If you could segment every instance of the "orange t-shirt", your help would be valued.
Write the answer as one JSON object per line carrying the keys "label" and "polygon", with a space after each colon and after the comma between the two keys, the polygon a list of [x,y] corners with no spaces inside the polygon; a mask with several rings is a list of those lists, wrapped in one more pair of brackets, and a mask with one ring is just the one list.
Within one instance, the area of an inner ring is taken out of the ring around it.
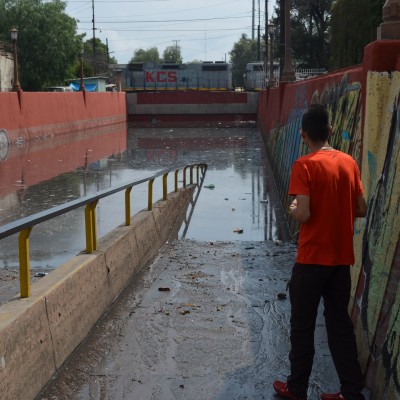
{"label": "orange t-shirt", "polygon": [[289,188],[289,195],[305,195],[310,196],[310,219],[305,223],[301,224],[298,246],[297,263],[326,265],[330,266],[354,264],[353,236],[357,197],[364,194],[358,167],[354,159],[345,153],[335,150],[319,150],[299,158],[293,165]]}

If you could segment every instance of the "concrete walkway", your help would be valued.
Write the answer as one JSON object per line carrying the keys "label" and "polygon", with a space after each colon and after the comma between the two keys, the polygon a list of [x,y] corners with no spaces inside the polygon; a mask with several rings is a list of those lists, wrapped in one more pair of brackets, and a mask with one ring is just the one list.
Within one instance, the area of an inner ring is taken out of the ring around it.
{"label": "concrete walkway", "polygon": [[[286,289],[295,255],[295,247],[290,244],[268,242],[202,242],[183,240],[168,243],[149,267],[145,268],[93,330],[90,335],[37,400],[86,400],[91,399],[128,400],[239,400],[278,399],[273,390],[272,380],[286,378],[288,368],[290,302],[286,296]],[[309,400],[317,400],[321,391],[338,392],[338,380],[327,347],[323,319],[320,314],[316,334],[316,354],[309,392]]]}

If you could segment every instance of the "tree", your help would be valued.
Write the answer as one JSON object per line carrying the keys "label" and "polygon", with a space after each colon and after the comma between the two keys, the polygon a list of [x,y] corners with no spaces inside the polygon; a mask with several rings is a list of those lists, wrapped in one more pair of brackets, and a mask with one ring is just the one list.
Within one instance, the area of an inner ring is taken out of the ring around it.
{"label": "tree", "polygon": [[[294,54],[294,59],[297,65],[310,68],[328,68],[331,59],[330,52],[330,25],[331,11],[333,0],[292,0],[291,11],[291,28],[292,50]],[[277,16],[274,21],[279,30],[280,3],[277,3],[275,9]]]}
{"label": "tree", "polygon": [[376,32],[377,28],[382,21],[382,10],[385,0],[337,0],[332,7],[332,67],[337,68],[345,67],[357,64],[361,62],[363,56],[364,48],[367,44],[376,39]]}
{"label": "tree", "polygon": [[232,65],[232,77],[234,86],[243,86],[244,84],[243,75],[246,70],[246,64],[253,61],[257,60],[258,46],[257,40],[253,40],[248,38],[246,34],[242,34],[242,35],[238,42],[234,43],[233,49],[229,52]]}
{"label": "tree", "polygon": [[77,25],[76,21],[65,13],[66,3],[60,0],[44,3],[40,0],[0,0],[0,39],[8,43],[10,39],[10,29],[15,26],[18,30],[18,45],[19,77],[23,90],[32,91],[37,91],[48,85],[60,83],[73,76],[73,67],[80,55],[80,37],[76,35]]}
{"label": "tree", "polygon": [[133,56],[129,62],[129,63],[138,62],[153,62],[156,64],[162,63],[162,59],[160,58],[158,48],[154,46],[146,50],[144,49],[136,49]]}
{"label": "tree", "polygon": [[178,64],[182,64],[183,60],[181,53],[181,48],[178,44],[174,46],[167,46],[163,53],[164,62],[169,62]]}
{"label": "tree", "polygon": [[[93,38],[91,38],[84,42],[83,46],[84,52],[83,56],[85,65],[91,65],[92,73],[85,76],[104,74],[108,74],[108,64],[116,64],[117,60],[113,57],[109,57],[109,50],[107,45],[102,42],[98,37],[93,41]],[[94,42],[95,46],[93,47],[93,43]]]}

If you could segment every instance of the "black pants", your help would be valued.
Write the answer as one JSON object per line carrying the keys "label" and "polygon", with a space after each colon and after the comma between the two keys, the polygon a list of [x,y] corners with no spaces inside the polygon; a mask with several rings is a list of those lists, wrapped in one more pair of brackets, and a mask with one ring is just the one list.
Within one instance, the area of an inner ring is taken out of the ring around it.
{"label": "black pants", "polygon": [[351,283],[350,266],[336,266],[332,267],[317,265],[308,265],[296,263],[293,269],[289,287],[291,306],[291,349],[289,357],[291,365],[291,373],[287,380],[289,390],[298,396],[306,398],[309,379],[312,368],[314,353],[314,334],[318,308],[322,296],[324,303],[324,314],[328,338],[328,343],[335,367],[341,384],[340,391],[346,400],[364,400],[364,396],[360,393],[364,385],[362,372],[358,360],[357,347],[354,332],[354,327],[348,313],[348,306],[350,298]]}

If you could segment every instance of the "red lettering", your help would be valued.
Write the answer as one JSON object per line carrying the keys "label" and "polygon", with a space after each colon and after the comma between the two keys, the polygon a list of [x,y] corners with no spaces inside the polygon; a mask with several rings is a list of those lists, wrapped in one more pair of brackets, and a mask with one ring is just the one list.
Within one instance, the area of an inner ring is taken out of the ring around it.
{"label": "red lettering", "polygon": [[165,79],[166,72],[164,71],[157,71],[157,82],[162,82],[160,83],[166,82],[166,77]]}
{"label": "red lettering", "polygon": [[176,71],[172,71],[168,72],[168,82],[177,82],[177,80]]}
{"label": "red lettering", "polygon": [[145,79],[146,83],[152,82],[152,83],[156,82],[163,83],[167,82],[172,83],[177,82],[177,72],[175,71],[167,71],[169,72],[163,71],[157,71],[155,74],[155,71],[146,71]]}
{"label": "red lettering", "polygon": [[155,72],[151,71],[153,72],[146,71],[146,76],[145,81],[148,82],[155,82],[155,80],[153,74]]}

